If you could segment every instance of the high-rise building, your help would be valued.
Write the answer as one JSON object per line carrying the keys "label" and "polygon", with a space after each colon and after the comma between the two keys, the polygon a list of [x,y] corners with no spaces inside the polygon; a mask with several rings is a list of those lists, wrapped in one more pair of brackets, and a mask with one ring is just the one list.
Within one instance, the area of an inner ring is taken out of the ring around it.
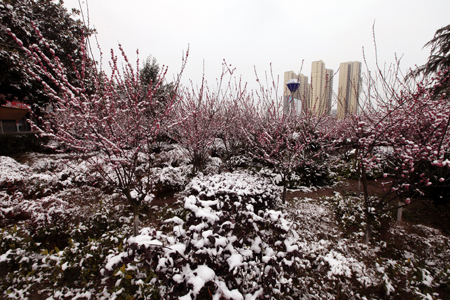
{"label": "high-rise building", "polygon": [[310,99],[308,107],[313,113],[317,115],[330,114],[331,108],[332,93],[333,81],[333,70],[325,68],[325,64],[322,60],[312,62],[311,73],[311,88]]}
{"label": "high-rise building", "polygon": [[[284,96],[284,110],[286,113],[293,112],[300,113],[302,109],[305,109],[305,107],[309,101],[310,93],[310,88],[308,82],[308,77],[302,74],[301,73],[297,74],[293,71],[289,71],[284,73],[284,86],[283,84],[284,90],[283,94]],[[292,79],[297,79],[299,84],[300,84],[298,89],[294,94],[292,100],[291,94],[287,86],[288,81]]]}
{"label": "high-rise building", "polygon": [[327,77],[328,83],[326,89],[327,99],[326,114],[329,115],[331,114],[332,103],[333,89],[333,83],[334,71],[331,69],[326,69],[327,73]]}
{"label": "high-rise building", "polygon": [[361,62],[352,62],[340,63],[339,76],[338,98],[337,109],[337,117],[341,119],[345,118],[345,116],[358,113],[359,103],[359,97],[361,86]]}

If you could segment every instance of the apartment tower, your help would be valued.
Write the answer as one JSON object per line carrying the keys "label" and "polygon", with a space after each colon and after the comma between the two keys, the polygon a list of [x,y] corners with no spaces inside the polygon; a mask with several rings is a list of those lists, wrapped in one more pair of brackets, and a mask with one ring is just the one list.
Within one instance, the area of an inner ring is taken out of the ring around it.
{"label": "apartment tower", "polygon": [[308,108],[316,115],[321,115],[325,114],[329,115],[331,111],[332,90],[333,84],[333,70],[325,68],[325,64],[322,60],[312,62],[311,73],[311,87],[310,100],[308,104]]}
{"label": "apartment tower", "polygon": [[346,62],[340,64],[339,75],[338,99],[337,108],[337,118],[344,119],[348,115],[353,115],[358,113],[359,103],[359,97],[361,86],[361,62],[358,62]]}
{"label": "apartment tower", "polygon": [[[307,103],[308,105],[310,94],[310,88],[308,82],[308,77],[302,74],[301,73],[297,74],[293,71],[289,71],[284,73],[284,91],[283,95],[284,101],[283,105],[285,113],[293,113],[291,112],[299,113],[306,108]],[[296,92],[295,91],[293,99],[291,98],[291,94],[287,86],[287,84],[290,79],[297,79],[300,85]]]}

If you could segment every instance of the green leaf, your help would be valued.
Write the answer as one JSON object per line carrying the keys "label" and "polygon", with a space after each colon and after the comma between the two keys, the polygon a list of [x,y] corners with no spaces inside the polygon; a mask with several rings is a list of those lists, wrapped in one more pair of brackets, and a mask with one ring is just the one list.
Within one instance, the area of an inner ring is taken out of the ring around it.
{"label": "green leaf", "polygon": [[120,269],[120,270],[125,276],[126,272],[126,267],[124,263],[123,265]]}

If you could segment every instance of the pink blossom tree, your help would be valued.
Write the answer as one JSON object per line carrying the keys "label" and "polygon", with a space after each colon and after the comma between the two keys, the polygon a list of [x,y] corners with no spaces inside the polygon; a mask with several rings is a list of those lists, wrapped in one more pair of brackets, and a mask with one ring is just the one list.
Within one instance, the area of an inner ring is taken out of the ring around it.
{"label": "pink blossom tree", "polygon": [[[226,82],[226,76],[232,76],[234,70],[225,62],[223,62],[223,69],[215,90],[210,89],[203,76],[200,88],[195,88],[193,84],[188,88],[183,89],[180,94],[179,100],[176,105],[174,125],[171,127],[170,134],[185,150],[193,165],[192,173],[195,174],[203,170],[209,158],[213,145],[217,138],[228,136],[223,134],[234,124],[235,113],[229,109],[232,107],[237,108],[236,103],[238,102],[233,97],[241,97],[241,93],[234,96],[229,93],[231,88],[230,81]],[[225,142],[231,142],[229,139]]]}
{"label": "pink blossom tree", "polygon": [[177,104],[175,114],[175,123],[171,128],[169,135],[181,145],[186,152],[193,165],[192,173],[195,174],[203,170],[209,157],[210,148],[218,134],[219,130],[223,124],[221,118],[220,107],[216,95],[209,90],[204,79],[201,86],[198,91],[194,87],[184,89],[180,96],[180,100]]}
{"label": "pink blossom tree", "polygon": [[327,118],[325,115],[317,116],[306,110],[302,115],[293,113],[287,113],[282,107],[282,101],[277,97],[275,92],[277,88],[274,80],[272,80],[272,86],[268,88],[261,86],[260,90],[257,94],[258,101],[252,102],[254,105],[246,105],[247,113],[251,113],[252,117],[252,121],[244,123],[243,131],[249,144],[250,154],[254,157],[273,167],[281,177],[281,183],[283,186],[282,198],[285,203],[287,186],[289,178],[296,168],[312,164],[314,160],[324,154],[324,142],[328,138],[328,134],[324,126]]}
{"label": "pink blossom tree", "polygon": [[[88,61],[82,45],[83,56],[82,67],[75,70],[82,84],[88,71],[94,76],[90,80],[94,87],[89,93],[83,84],[79,87],[73,86],[67,79],[68,67],[64,65],[35,26],[35,31],[40,40],[40,46],[32,45],[26,48],[10,30],[10,34],[34,63],[28,66],[28,72],[37,80],[41,81],[55,109],[51,116],[51,120],[38,129],[43,136],[47,136],[56,141],[65,149],[75,151],[89,167],[89,171],[98,175],[114,190],[122,193],[130,204],[134,217],[134,235],[138,235],[139,217],[139,207],[145,200],[149,200],[154,189],[152,178],[153,146],[156,138],[162,127],[166,126],[165,122],[172,111],[180,83],[180,77],[185,65],[188,53],[183,59],[182,69],[175,83],[171,94],[166,96],[163,105],[159,102],[161,96],[160,87],[164,84],[167,68],[163,68],[156,81],[148,88],[143,89],[143,83],[139,75],[139,59],[135,68],[132,66],[120,45],[119,46],[125,64],[120,72],[118,65],[118,58],[111,49],[111,76],[103,72],[91,71],[95,66]],[[41,47],[46,47],[53,56],[47,57]],[[47,78],[52,81],[52,87],[46,83]]]}
{"label": "pink blossom tree", "polygon": [[[339,122],[336,142],[349,145],[355,149],[358,170],[362,183],[365,207],[366,222],[365,243],[369,242],[375,215],[399,208],[410,203],[411,199],[424,194],[424,189],[432,184],[432,178],[437,175],[429,172],[416,173],[421,166],[438,166],[442,167],[447,165],[449,142],[450,108],[447,95],[435,92],[440,86],[441,82],[448,80],[448,74],[443,72],[432,78],[425,78],[419,82],[406,82],[399,72],[399,63],[385,73],[379,69],[375,76],[366,78],[365,93],[366,106],[362,108],[359,115],[348,116],[345,120]],[[376,155],[381,151],[391,166],[390,181],[385,182],[385,193],[379,197],[371,197],[368,193],[367,173],[377,166],[380,158]],[[442,177],[439,182],[448,180]],[[399,199],[405,202],[399,204]]]}

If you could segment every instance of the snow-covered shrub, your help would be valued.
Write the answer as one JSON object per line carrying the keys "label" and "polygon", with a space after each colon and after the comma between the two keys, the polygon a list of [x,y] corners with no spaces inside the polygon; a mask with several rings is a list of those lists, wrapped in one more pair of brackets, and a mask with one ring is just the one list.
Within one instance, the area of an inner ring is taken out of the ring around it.
{"label": "snow-covered shrub", "polygon": [[207,163],[204,170],[203,171],[204,174],[212,175],[215,174],[220,173],[221,168],[223,164],[222,159],[218,157],[210,157],[210,158]]}
{"label": "snow-covered shrub", "polygon": [[[290,173],[286,175],[286,186],[291,189],[296,189],[307,186],[308,187],[317,187],[331,185],[334,180],[331,172],[329,166],[325,163],[321,165],[314,163],[309,164],[305,164],[297,168]],[[259,174],[272,179],[273,183],[278,185],[282,185],[282,175],[278,173],[273,168],[263,167],[258,171],[258,175]]]}
{"label": "snow-covered shrub", "polygon": [[4,226],[12,224],[20,220],[25,220],[31,229],[45,228],[57,225],[63,226],[68,224],[76,214],[76,209],[67,202],[57,197],[53,196],[44,197],[40,199],[30,200],[25,199],[22,193],[18,192],[11,195],[4,192],[0,192],[0,225]]}
{"label": "snow-covered shrub", "polygon": [[242,155],[235,155],[237,156],[232,156],[227,160],[225,160],[225,164],[228,169],[230,170],[234,170],[238,168],[248,168],[252,163],[252,158],[248,157],[250,156]]}
{"label": "snow-covered shrub", "polygon": [[226,156],[227,150],[224,142],[223,139],[219,138],[215,138],[213,142],[209,145],[211,156],[214,157],[224,158]]}
{"label": "snow-covered shrub", "polygon": [[[357,166],[357,162],[355,154],[356,153],[355,149],[348,151],[343,153],[340,158],[335,158],[334,162],[331,166],[331,169],[339,174],[339,175],[349,179],[358,179],[359,176]],[[392,171],[392,164],[389,157],[388,153],[384,151],[375,149],[373,152],[371,168],[366,170],[366,175],[368,179],[376,179],[381,177],[385,174],[390,174]]]}
{"label": "snow-covered shrub", "polygon": [[294,173],[299,179],[298,184],[294,176],[292,180],[292,185],[297,184],[297,186],[314,186],[316,187],[321,186],[325,186],[329,185],[333,183],[333,179],[331,175],[329,164],[326,160],[312,160],[305,163],[296,168]]}
{"label": "snow-covered shrub", "polygon": [[84,164],[78,164],[74,161],[73,156],[57,154],[45,155],[33,153],[28,153],[20,158],[25,162],[20,163],[9,157],[0,157],[0,187],[7,187],[10,193],[14,191],[21,191],[27,199],[36,198],[54,195],[54,194],[63,189],[85,186],[93,186],[91,185],[106,187],[100,177],[92,175],[92,171]]}
{"label": "snow-covered shrub", "polygon": [[165,221],[167,232],[144,229],[138,237],[129,239],[125,251],[109,258],[106,268],[111,272],[136,259],[156,273],[158,279],[150,284],[158,285],[160,294],[164,299],[200,299],[209,295],[216,299],[223,297],[227,299],[256,299],[264,295],[270,295],[272,299],[281,299],[295,292],[295,277],[298,272],[300,257],[299,247],[294,242],[299,238],[292,228],[293,222],[287,219],[285,213],[269,208],[269,203],[275,204],[279,199],[280,189],[264,179],[244,172],[232,173],[195,178],[186,188],[187,197],[183,200],[185,213],[180,213],[183,219],[176,216]]}
{"label": "snow-covered shrub", "polygon": [[279,196],[282,189],[273,184],[272,180],[261,176],[242,171],[237,171],[232,173],[217,174],[209,176],[199,176],[193,179],[187,186],[185,190],[188,195],[194,195],[203,200],[207,199],[212,200],[222,197],[226,197],[232,200],[235,199],[240,201],[244,200],[255,206],[255,212],[264,208],[274,208],[280,199]]}
{"label": "snow-covered shrub", "polygon": [[[352,236],[361,238],[364,234],[366,222],[366,216],[363,198],[352,196],[343,196],[339,193],[335,191],[335,195],[331,197],[325,197],[322,202],[322,203],[330,208],[335,214],[344,234],[349,237]],[[373,228],[374,226],[375,233],[383,227],[388,227],[390,222],[392,221],[392,215],[388,212],[377,214],[372,214],[374,221]],[[375,202],[376,197],[371,197],[371,202]]]}
{"label": "snow-covered shrub", "polygon": [[[22,223],[15,224],[18,226],[4,228],[0,234],[0,268],[6,270],[7,274],[0,280],[0,288],[9,298],[22,299],[32,298],[37,289],[42,294],[55,299],[62,299],[93,296],[97,299],[110,299],[122,294],[107,284],[108,278],[103,278],[101,268],[105,265],[108,255],[122,251],[122,244],[126,236],[130,236],[132,229],[128,226],[130,219],[118,216],[123,213],[103,206],[93,215],[88,216],[79,223],[73,222],[71,227],[47,227],[45,231],[32,232]],[[60,239],[65,236],[65,240]]]}
{"label": "snow-covered shrub", "polygon": [[164,191],[177,191],[181,190],[185,187],[189,180],[189,176],[191,175],[191,169],[189,166],[185,166],[175,167],[170,166],[162,168],[152,168],[152,174],[153,172],[152,178],[154,182],[155,187],[155,191],[159,192]]}
{"label": "snow-covered shrub", "polygon": [[29,168],[28,166],[20,164],[15,160],[9,157],[5,156],[0,156],[0,187],[4,187],[23,184],[23,182],[28,174]]}
{"label": "snow-covered shrub", "polygon": [[155,156],[155,163],[154,161],[155,166],[162,168],[167,166],[176,167],[189,165],[190,159],[184,150],[178,144],[168,146],[162,151]]}
{"label": "snow-covered shrub", "polygon": [[385,285],[386,293],[391,297],[395,299],[447,299],[450,281],[450,238],[444,235],[438,230],[422,225],[414,225],[409,228],[395,227],[390,228],[387,240],[379,243],[381,245],[376,264],[377,271],[383,279]]}
{"label": "snow-covered shrub", "polygon": [[298,235],[297,244],[302,255],[300,272],[297,276],[300,291],[298,297],[293,299],[377,299],[377,294],[381,281],[376,275],[375,271],[365,262],[376,259],[376,253],[366,245],[344,238],[336,220],[334,212],[328,207],[320,205],[318,201],[310,199],[294,200],[287,209],[291,218],[295,221],[294,228]]}

